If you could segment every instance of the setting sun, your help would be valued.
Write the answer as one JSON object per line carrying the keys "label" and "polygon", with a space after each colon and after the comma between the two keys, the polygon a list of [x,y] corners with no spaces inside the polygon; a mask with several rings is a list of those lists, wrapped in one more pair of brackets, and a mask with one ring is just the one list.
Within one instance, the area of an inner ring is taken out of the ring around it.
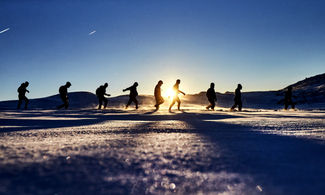
{"label": "setting sun", "polygon": [[175,91],[171,88],[168,88],[164,93],[164,97],[170,99],[168,98],[173,99],[175,95]]}

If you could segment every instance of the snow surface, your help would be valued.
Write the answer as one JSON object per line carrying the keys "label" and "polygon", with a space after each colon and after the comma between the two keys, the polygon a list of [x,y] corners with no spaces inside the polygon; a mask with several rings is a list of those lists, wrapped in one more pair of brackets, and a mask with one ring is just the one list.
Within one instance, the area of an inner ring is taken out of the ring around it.
{"label": "snow surface", "polygon": [[215,111],[206,111],[199,107],[187,107],[182,112],[176,111],[170,114],[165,106],[161,111],[153,112],[153,108],[142,108],[138,111],[117,109],[99,110],[90,109],[80,110],[30,110],[24,111],[4,110],[0,111],[0,194],[322,194],[325,190],[325,111],[281,111],[248,109],[243,112],[229,112],[228,109],[219,108]]}

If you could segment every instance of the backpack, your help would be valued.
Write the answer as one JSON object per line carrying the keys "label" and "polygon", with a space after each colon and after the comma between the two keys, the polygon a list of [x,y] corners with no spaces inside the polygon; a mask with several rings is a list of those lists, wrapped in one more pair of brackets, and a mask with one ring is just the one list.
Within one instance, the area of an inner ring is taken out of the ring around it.
{"label": "backpack", "polygon": [[96,95],[99,96],[101,91],[101,87],[98,87],[96,90]]}
{"label": "backpack", "polygon": [[59,94],[64,94],[65,93],[64,86],[61,86],[59,89]]}
{"label": "backpack", "polygon": [[17,90],[17,92],[20,93],[18,94],[23,93],[23,86],[21,85]]}

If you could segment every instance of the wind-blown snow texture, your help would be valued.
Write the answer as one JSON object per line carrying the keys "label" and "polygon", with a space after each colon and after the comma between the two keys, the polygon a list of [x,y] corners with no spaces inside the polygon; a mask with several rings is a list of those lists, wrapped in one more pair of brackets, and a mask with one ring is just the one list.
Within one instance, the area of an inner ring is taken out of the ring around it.
{"label": "wind-blown snow texture", "polygon": [[168,113],[166,107],[162,111],[154,112],[150,109],[140,111],[110,110],[81,110],[59,111],[48,110],[18,111],[2,111],[0,117],[0,194],[7,194],[322,194],[325,189],[325,144],[325,115],[323,111],[315,112],[301,111],[295,112],[247,110],[243,112],[207,111],[191,108],[182,112]]}

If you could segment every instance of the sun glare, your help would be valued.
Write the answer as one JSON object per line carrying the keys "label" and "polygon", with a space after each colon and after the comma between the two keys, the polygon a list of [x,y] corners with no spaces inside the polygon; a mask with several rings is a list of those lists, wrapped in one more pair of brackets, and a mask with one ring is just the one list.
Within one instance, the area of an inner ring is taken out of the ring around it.
{"label": "sun glare", "polygon": [[173,99],[175,95],[175,93],[172,88],[170,88],[166,90],[164,94],[164,97],[167,98]]}

